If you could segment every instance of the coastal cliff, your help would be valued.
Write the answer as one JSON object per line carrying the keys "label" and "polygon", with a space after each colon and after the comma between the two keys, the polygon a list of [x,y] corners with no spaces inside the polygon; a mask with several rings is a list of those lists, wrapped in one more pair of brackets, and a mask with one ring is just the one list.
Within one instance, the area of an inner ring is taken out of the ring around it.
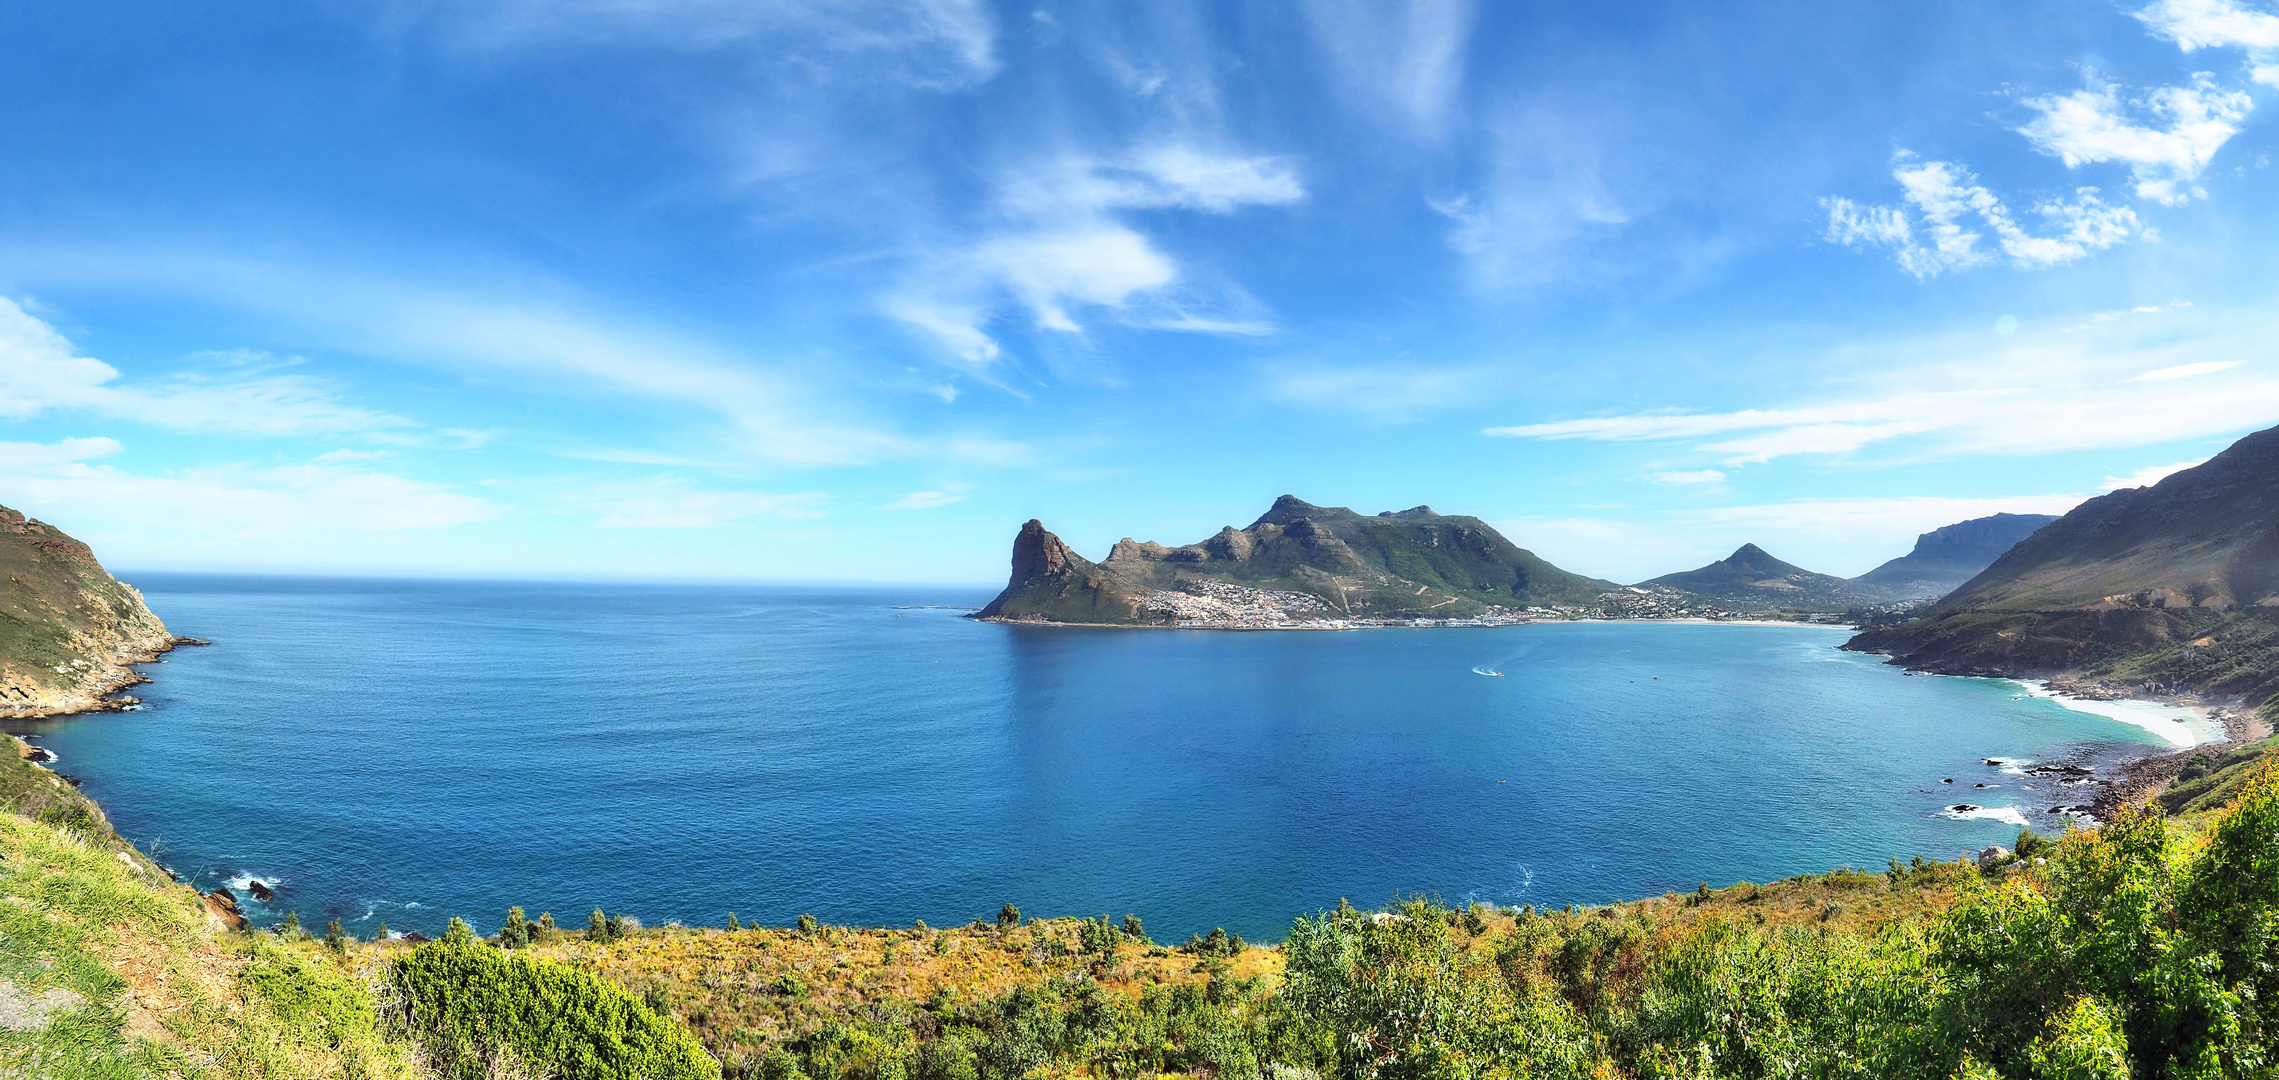
{"label": "coastal cliff", "polygon": [[178,643],[135,588],[120,582],[105,571],[87,545],[17,511],[0,506],[0,570],[7,574],[7,592],[0,604],[0,715],[41,716],[124,707],[133,700],[112,698],[118,691],[145,680],[126,665],[150,660]]}

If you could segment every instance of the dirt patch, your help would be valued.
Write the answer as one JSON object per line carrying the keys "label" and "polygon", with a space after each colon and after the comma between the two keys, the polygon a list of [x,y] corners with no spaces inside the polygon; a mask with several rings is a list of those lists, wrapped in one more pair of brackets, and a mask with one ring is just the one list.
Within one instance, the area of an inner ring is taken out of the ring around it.
{"label": "dirt patch", "polygon": [[79,994],[58,988],[36,993],[23,990],[6,980],[0,980],[0,1028],[17,1032],[30,1032],[44,1029],[54,1014],[77,1008],[86,1003]]}

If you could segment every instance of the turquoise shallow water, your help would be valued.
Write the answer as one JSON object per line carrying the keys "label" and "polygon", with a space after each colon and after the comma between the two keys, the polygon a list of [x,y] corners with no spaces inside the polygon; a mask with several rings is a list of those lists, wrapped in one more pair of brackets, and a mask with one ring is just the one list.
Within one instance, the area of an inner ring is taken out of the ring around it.
{"label": "turquoise shallow water", "polygon": [[2004,682],[1918,677],[1834,647],[1848,635],[1833,628],[1616,623],[1334,633],[1239,633],[1015,628],[904,605],[983,603],[987,594],[923,589],[829,590],[221,578],[132,575],[175,632],[214,640],[150,666],[145,710],[19,725],[174,872],[206,888],[251,874],[283,885],[262,917],[434,931],[453,913],[489,928],[511,903],[578,921],[597,905],[658,922],[791,921],[803,912],[854,924],[960,923],[1012,901],[1031,914],[1140,913],[1158,939],[1222,926],[1251,937],[1278,939],[1291,916],[1349,898],[1364,906],[1415,892],[1509,904],[1591,902],[1922,855],[1939,859],[2015,836],[2015,825],[1940,815],[1954,801],[2033,808],[2085,800],[1979,764],[1982,757],[2103,762],[2145,749],[2139,730],[2028,697]]}

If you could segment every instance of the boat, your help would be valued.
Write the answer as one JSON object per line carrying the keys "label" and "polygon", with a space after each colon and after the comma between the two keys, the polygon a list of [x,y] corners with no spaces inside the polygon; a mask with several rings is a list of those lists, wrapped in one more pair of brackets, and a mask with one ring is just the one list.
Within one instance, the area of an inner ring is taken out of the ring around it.
{"label": "boat", "polygon": [[1479,668],[1473,668],[1473,673],[1491,677],[1505,677],[1503,672]]}

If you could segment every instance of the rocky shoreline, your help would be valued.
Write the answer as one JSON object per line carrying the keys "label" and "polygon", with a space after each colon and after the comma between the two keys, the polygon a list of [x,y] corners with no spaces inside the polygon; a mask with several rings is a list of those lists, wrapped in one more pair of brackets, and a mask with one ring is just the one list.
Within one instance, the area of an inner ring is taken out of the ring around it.
{"label": "rocky shoreline", "polygon": [[12,680],[0,690],[0,717],[11,719],[33,719],[99,712],[124,712],[141,706],[141,700],[121,693],[128,688],[153,681],[131,665],[150,663],[178,647],[209,645],[207,640],[176,636],[137,647],[124,647],[107,667],[86,673],[78,684],[67,689],[54,689]]}

